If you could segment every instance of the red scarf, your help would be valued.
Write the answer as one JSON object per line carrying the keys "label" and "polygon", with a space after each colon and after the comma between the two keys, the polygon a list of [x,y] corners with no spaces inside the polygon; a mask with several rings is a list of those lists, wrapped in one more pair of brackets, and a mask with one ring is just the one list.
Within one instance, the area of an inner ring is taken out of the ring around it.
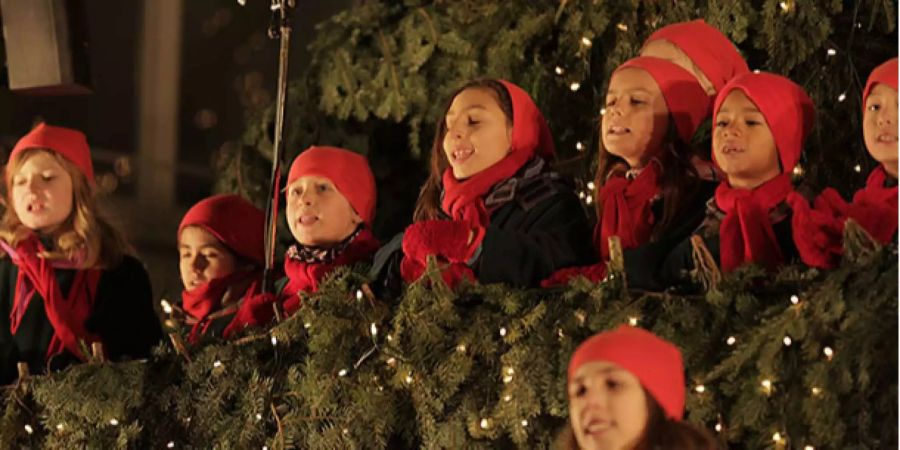
{"label": "red scarf", "polygon": [[[37,256],[45,250],[36,235],[32,234],[13,250],[3,242],[3,246],[18,269],[14,302],[10,317],[10,331],[14,336],[35,293],[43,297],[45,314],[55,331],[46,354],[47,359],[66,350],[84,362],[88,358],[82,353],[81,340],[88,344],[101,341],[99,337],[89,332],[84,325],[92,310],[94,298],[102,271],[95,269],[78,269],[79,263],[71,261],[51,261]],[[71,286],[67,297],[63,297],[55,275],[55,268],[66,269],[77,269]]]}
{"label": "red scarf", "polygon": [[283,306],[285,314],[289,316],[296,312],[301,306],[299,292],[317,292],[320,283],[323,278],[337,268],[342,266],[354,264],[368,258],[379,248],[380,244],[369,229],[365,228],[361,230],[349,245],[331,263],[310,263],[288,257],[284,262],[285,273],[288,278],[288,282],[281,292],[281,296],[284,300]]}
{"label": "red scarf", "polygon": [[659,179],[661,169],[657,161],[653,160],[632,181],[623,176],[615,176],[606,181],[599,191],[599,198],[602,210],[600,221],[594,231],[594,240],[601,257],[601,261],[607,261],[609,257],[608,239],[612,236],[619,236],[623,249],[634,248],[644,244],[649,240],[655,220],[652,210],[652,200],[660,194]]}
{"label": "red scarf", "polygon": [[890,176],[880,165],[870,175],[864,188],[856,192],[849,210],[849,216],[859,223],[872,237],[883,244],[890,243],[898,229],[898,186],[887,187],[883,186]]}
{"label": "red scarf", "polygon": [[196,321],[189,336],[189,341],[194,344],[200,336],[206,333],[213,320],[207,320],[210,314],[222,308],[222,301],[227,292],[235,286],[247,286],[246,290],[240,301],[241,304],[247,299],[256,294],[258,290],[258,282],[261,278],[261,273],[256,270],[251,271],[238,271],[221,278],[212,280],[193,289],[182,292],[182,308]]}
{"label": "red scarf", "polygon": [[726,214],[720,225],[720,254],[722,269],[728,273],[743,264],[753,262],[771,270],[783,262],[783,256],[774,232],[769,214],[778,205],[783,202],[793,190],[789,174],[783,174],[754,189],[738,189],[730,187],[727,182],[720,183],[715,194],[715,200],[718,208]]}

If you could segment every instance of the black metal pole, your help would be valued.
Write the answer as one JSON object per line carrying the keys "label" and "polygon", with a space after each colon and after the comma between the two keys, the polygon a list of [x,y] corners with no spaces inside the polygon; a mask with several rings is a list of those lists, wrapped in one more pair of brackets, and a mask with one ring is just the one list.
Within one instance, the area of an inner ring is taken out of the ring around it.
{"label": "black metal pole", "polygon": [[275,126],[273,142],[272,168],[269,193],[266,210],[265,247],[265,263],[263,279],[263,292],[272,293],[274,289],[274,270],[277,223],[279,207],[279,200],[284,141],[284,122],[288,83],[288,71],[290,40],[291,32],[290,13],[294,6],[294,0],[272,0],[271,8],[273,15],[269,30],[269,37],[273,39],[279,39],[280,46],[275,116]]}

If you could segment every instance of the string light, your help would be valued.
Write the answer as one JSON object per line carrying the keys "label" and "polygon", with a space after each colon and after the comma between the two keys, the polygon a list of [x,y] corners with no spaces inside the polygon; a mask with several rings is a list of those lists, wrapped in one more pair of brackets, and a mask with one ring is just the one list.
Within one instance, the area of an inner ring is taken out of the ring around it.
{"label": "string light", "polygon": [[412,379],[411,373],[409,374],[407,374],[405,378],[405,381],[408,385],[412,383],[413,381],[413,377]]}
{"label": "string light", "polygon": [[396,360],[394,357],[390,357],[386,362],[389,366],[394,366],[396,362]]}
{"label": "string light", "polygon": [[779,443],[783,442],[783,438],[781,434],[779,432],[775,432],[772,437],[773,441]]}
{"label": "string light", "polygon": [[356,292],[356,299],[359,301],[363,299],[363,291],[360,289],[359,288]]}
{"label": "string light", "polygon": [[24,427],[25,431],[29,434],[32,434],[34,430],[33,429],[31,425],[27,424]]}
{"label": "string light", "polygon": [[804,450],[815,450],[815,449],[812,445],[808,445],[804,447]]}
{"label": "string light", "polygon": [[838,53],[837,52],[834,48],[829,48],[827,51],[827,55],[830,56],[834,56]]}
{"label": "string light", "polygon": [[213,366],[214,368],[218,368],[222,366],[222,362],[220,360],[216,360],[215,362],[214,360]]}
{"label": "string light", "polygon": [[271,343],[273,346],[277,346],[278,341],[276,337],[274,336],[272,336],[271,339]]}
{"label": "string light", "polygon": [[486,430],[487,429],[490,427],[490,423],[487,418],[482,418],[480,422],[480,426],[481,428]]}
{"label": "string light", "polygon": [[767,379],[766,379],[761,382],[761,386],[762,386],[766,394],[770,394],[772,390],[772,384],[771,380]]}
{"label": "string light", "polygon": [[618,29],[621,31],[626,32],[628,31],[628,27],[626,24],[622,23],[618,23],[617,25],[617,29]]}
{"label": "string light", "polygon": [[814,396],[817,396],[821,394],[822,393],[822,389],[818,387],[812,387],[811,391]]}
{"label": "string light", "polygon": [[826,357],[830,362],[834,356],[834,352],[832,348],[826,346],[823,350],[823,352]]}
{"label": "string light", "polygon": [[786,12],[789,11],[790,8],[788,4],[784,1],[783,1],[779,3],[780,8],[784,11]]}
{"label": "string light", "polygon": [[843,102],[846,98],[846,93],[841,93],[838,97],[838,102]]}
{"label": "string light", "polygon": [[466,351],[466,346],[463,344],[461,344],[457,346],[456,350],[460,353],[465,353]]}
{"label": "string light", "polygon": [[639,318],[631,316],[633,317],[629,317],[628,321],[630,326],[637,326],[638,324],[638,319]]}
{"label": "string light", "polygon": [[501,327],[499,331],[499,333],[501,337],[505,337],[507,334],[507,330],[505,327]]}
{"label": "string light", "polygon": [[262,420],[262,415],[259,413],[258,412],[255,416],[256,420],[258,421]]}
{"label": "string light", "polygon": [[581,42],[584,46],[589,47],[593,46],[592,45],[592,43],[591,39],[586,36],[584,37],[582,37]]}
{"label": "string light", "polygon": [[375,323],[372,323],[370,326],[370,332],[374,338],[374,336],[377,336],[378,331],[377,327]]}
{"label": "string light", "polygon": [[570,85],[570,90],[574,92],[579,90],[581,86],[579,82],[572,82]]}
{"label": "string light", "polygon": [[506,384],[510,383],[513,379],[513,377],[508,375],[503,377],[503,383]]}
{"label": "string light", "polygon": [[565,337],[565,335],[562,329],[560,327],[557,331],[558,337],[561,339]]}
{"label": "string light", "polygon": [[305,322],[304,324],[304,328],[307,329],[308,329],[312,326],[311,325],[309,322]]}
{"label": "string light", "polygon": [[173,308],[169,302],[165,299],[164,299],[160,301],[160,303],[161,307],[165,314],[170,314],[173,312]]}
{"label": "string light", "polygon": [[853,170],[857,173],[861,173],[862,169],[861,165],[860,164],[856,164]]}
{"label": "string light", "polygon": [[706,390],[705,386],[701,384],[695,387],[695,391],[700,394],[704,393]]}
{"label": "string light", "polygon": [[798,296],[796,295],[792,295],[790,299],[790,301],[793,305],[797,305],[799,302],[800,301]]}
{"label": "string light", "polygon": [[582,142],[580,141],[579,140],[576,144],[576,148],[578,151],[582,151],[584,150],[584,146]]}
{"label": "string light", "polygon": [[349,433],[349,429],[345,428],[342,431],[342,432],[344,435],[348,435]]}
{"label": "string light", "polygon": [[736,342],[736,338],[733,336],[729,336],[726,340],[726,344],[729,346],[733,346]]}
{"label": "string light", "polygon": [[393,339],[392,335],[388,334],[386,337],[386,339],[388,342],[392,342],[393,340]]}
{"label": "string light", "polygon": [[589,195],[585,197],[585,203],[589,205],[592,203],[593,199],[593,197]]}
{"label": "string light", "polygon": [[589,181],[586,186],[587,186],[588,189],[593,191],[595,189],[595,185],[593,181]]}
{"label": "string light", "polygon": [[753,73],[758,74],[761,72],[760,69],[755,69],[754,68]]}
{"label": "string light", "polygon": [[605,107],[603,108],[601,108],[600,113],[601,116],[605,115],[607,111]]}
{"label": "string light", "polygon": [[117,426],[119,423],[117,419],[113,418],[109,420],[109,424],[113,426]]}
{"label": "string light", "polygon": [[556,66],[555,69],[555,73],[558,75],[563,75],[564,73],[564,69],[560,66]]}
{"label": "string light", "polygon": [[586,196],[586,193],[583,191],[579,191],[579,193],[578,195],[580,199],[584,200]]}
{"label": "string light", "polygon": [[504,401],[508,402],[511,401],[512,397],[512,396],[508,394],[504,396]]}
{"label": "string light", "polygon": [[338,376],[341,377],[343,377],[347,375],[348,372],[347,369],[342,369],[338,372]]}
{"label": "string light", "polygon": [[783,342],[785,346],[790,346],[792,343],[792,339],[789,337],[791,336],[786,336],[783,338]]}
{"label": "string light", "polygon": [[528,425],[528,421],[525,419],[524,418],[521,422],[522,427],[527,427]]}
{"label": "string light", "polygon": [[167,448],[174,448],[175,446],[175,445],[174,441],[169,441],[167,444]]}
{"label": "string light", "polygon": [[60,423],[56,425],[57,432],[58,431],[63,431],[64,429],[65,428],[63,423]]}
{"label": "string light", "polygon": [[800,164],[798,164],[793,168],[792,172],[794,176],[799,177],[803,176],[804,174],[804,170]]}
{"label": "string light", "polygon": [[721,432],[723,427],[721,423],[717,423],[715,426],[715,431],[717,432]]}

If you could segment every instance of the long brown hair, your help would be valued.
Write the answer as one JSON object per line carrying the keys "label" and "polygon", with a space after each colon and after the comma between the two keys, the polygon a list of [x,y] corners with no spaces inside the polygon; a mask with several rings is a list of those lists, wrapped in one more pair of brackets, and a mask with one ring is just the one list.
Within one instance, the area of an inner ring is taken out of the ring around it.
{"label": "long brown hair", "polygon": [[[698,152],[680,138],[674,119],[670,114],[668,118],[668,129],[656,157],[662,169],[660,183],[663,212],[662,218],[655,223],[651,235],[651,241],[661,237],[669,226],[673,224],[686,205],[696,201],[701,181],[691,159]],[[602,146],[602,128],[599,149],[599,161],[594,180],[595,191],[594,195],[597,200],[595,205],[598,221],[602,221],[603,206],[599,196],[600,189],[611,176],[623,176],[630,166],[623,158],[612,154]]]}
{"label": "long brown hair", "polygon": [[471,88],[488,90],[494,94],[500,108],[506,116],[509,124],[513,124],[513,107],[511,97],[505,86],[497,80],[491,79],[480,79],[471,81],[455,91],[449,98],[437,123],[433,144],[430,152],[429,175],[421,190],[416,205],[413,217],[413,222],[441,218],[441,211],[440,198],[442,187],[442,176],[449,164],[443,148],[443,142],[447,129],[445,118],[454,99],[463,91]]}
{"label": "long brown hair", "polygon": [[[666,417],[660,405],[650,393],[645,390],[646,403],[648,412],[648,419],[643,434],[633,450],[722,450],[726,448],[723,443],[706,430],[684,421],[675,421]],[[570,420],[554,441],[554,448],[560,450],[580,450]]]}
{"label": "long brown hair", "polygon": [[81,171],[72,163],[58,153],[48,149],[35,148],[24,151],[8,162],[6,169],[4,197],[6,201],[6,209],[0,219],[0,238],[14,248],[34,231],[22,224],[15,211],[11,197],[13,175],[21,168],[28,159],[41,153],[49,154],[61,165],[72,180],[73,201],[71,214],[52,234],[55,246],[40,256],[50,260],[74,259],[80,252],[84,252],[83,268],[108,268],[115,267],[125,254],[134,252],[132,248],[120,231],[109,222],[102,213],[97,202],[95,190]]}

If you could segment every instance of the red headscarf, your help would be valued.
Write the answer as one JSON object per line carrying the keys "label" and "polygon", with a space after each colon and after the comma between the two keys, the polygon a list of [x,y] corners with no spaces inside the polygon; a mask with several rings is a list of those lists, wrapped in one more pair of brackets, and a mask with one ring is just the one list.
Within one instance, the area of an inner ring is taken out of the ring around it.
{"label": "red headscarf", "polygon": [[686,393],[685,386],[684,370],[681,353],[676,346],[643,329],[622,325],[612,331],[602,332],[584,341],[572,355],[568,368],[568,379],[572,381],[577,370],[586,363],[604,361],[613,363],[633,374],[660,405],[668,418],[679,421],[683,418]]}
{"label": "red headscarf", "polygon": [[342,148],[321,146],[313,146],[303,151],[294,161],[291,166],[288,177],[288,186],[298,178],[311,175],[324,177],[330,180],[341,194],[346,198],[355,211],[366,223],[371,225],[375,213],[376,197],[376,186],[374,177],[365,156]]}
{"label": "red headscarf", "polygon": [[876,84],[885,84],[893,88],[895,91],[898,90],[898,58],[895,57],[888,60],[877,67],[873,70],[867,80],[863,93],[862,100],[863,108],[865,108],[865,104],[869,95]]}
{"label": "red headscarf", "polygon": [[[51,150],[59,154],[75,165],[85,176],[90,183],[94,184],[94,175],[90,152],[86,137],[82,132],[73,129],[48,125],[41,123],[19,140],[9,156],[9,161],[13,161],[19,154],[29,149],[39,148]],[[13,175],[7,172],[6,177]]]}
{"label": "red headscarf", "polygon": [[717,29],[701,19],[692,21],[676,23],[664,27],[656,31],[645,41],[644,46],[653,41],[660,40],[667,40],[682,50],[698,67],[712,84],[718,93],[733,77],[750,72],[746,62],[741,56],[731,41]]}
{"label": "red headscarf", "polygon": [[[465,222],[475,234],[466,252],[470,256],[474,253],[481,243],[489,222],[489,215],[484,204],[484,198],[495,185],[512,177],[537,154],[550,161],[555,155],[555,148],[549,128],[543,116],[529,95],[519,87],[505,80],[498,80],[507,90],[511,100],[513,112],[513,121],[509,154],[505,158],[484,170],[464,180],[457,180],[449,166],[443,173],[442,182],[444,191],[441,205],[443,210],[455,221]],[[419,278],[424,271],[425,261],[419,258],[413,259],[407,252],[400,267],[405,281],[413,281]],[[466,273],[462,275],[473,279],[470,269],[460,264],[453,264],[458,267],[449,269]],[[411,242],[404,242],[404,247],[412,246]]]}
{"label": "red headscarf", "polygon": [[726,180],[717,187],[715,197],[717,206],[726,214],[720,226],[720,252],[722,268],[727,272],[747,262],[756,262],[770,269],[782,263],[782,254],[774,233],[769,215],[773,208],[786,200],[793,189],[790,179],[790,174],[800,157],[805,140],[812,127],[814,119],[814,108],[812,102],[801,87],[785,77],[767,73],[748,73],[735,78],[719,93],[714,106],[713,123],[722,104],[731,91],[740,90],[756,105],[764,117],[774,138],[782,168],[782,174],[752,190],[732,188]]}

